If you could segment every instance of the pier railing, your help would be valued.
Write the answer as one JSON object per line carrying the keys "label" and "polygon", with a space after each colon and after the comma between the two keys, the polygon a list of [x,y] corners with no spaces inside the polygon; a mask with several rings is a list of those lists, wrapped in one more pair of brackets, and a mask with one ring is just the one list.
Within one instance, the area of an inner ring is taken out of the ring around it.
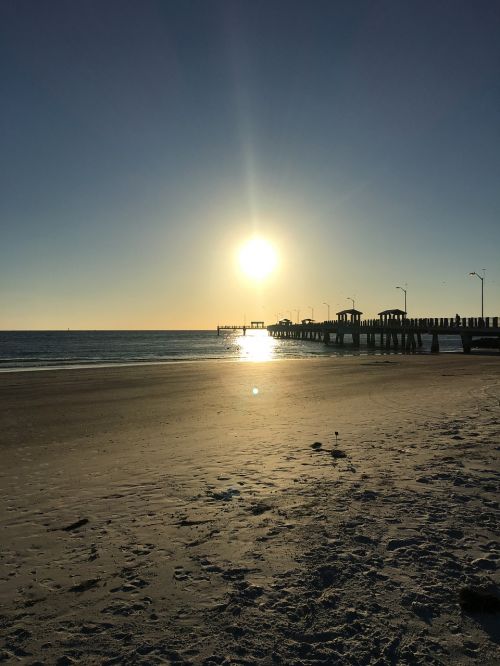
{"label": "pier railing", "polygon": [[422,329],[455,329],[459,328],[490,329],[488,328],[497,329],[499,326],[499,317],[487,317],[483,318],[473,317],[466,317],[458,319],[454,317],[446,318],[418,318],[390,319],[384,320],[379,318],[362,320],[358,322],[354,321],[331,320],[322,322],[318,322],[304,325],[300,324],[291,324],[292,327],[298,326],[319,327],[337,326],[359,328],[383,327],[405,329],[403,328]]}

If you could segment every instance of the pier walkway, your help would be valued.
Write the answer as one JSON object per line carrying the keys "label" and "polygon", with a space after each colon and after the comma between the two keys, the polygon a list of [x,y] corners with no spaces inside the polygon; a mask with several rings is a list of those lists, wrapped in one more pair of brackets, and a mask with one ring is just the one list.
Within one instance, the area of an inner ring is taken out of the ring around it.
{"label": "pier walkway", "polygon": [[267,327],[268,332],[272,337],[317,341],[329,345],[344,346],[348,340],[354,348],[359,348],[363,342],[370,348],[395,349],[413,351],[422,346],[422,334],[432,335],[431,352],[439,352],[439,335],[460,336],[464,353],[470,353],[472,348],[487,348],[500,349],[499,317],[473,318],[400,318],[390,319],[383,317],[378,319],[356,320],[349,321],[345,318],[318,323],[310,322],[299,324],[283,321]]}

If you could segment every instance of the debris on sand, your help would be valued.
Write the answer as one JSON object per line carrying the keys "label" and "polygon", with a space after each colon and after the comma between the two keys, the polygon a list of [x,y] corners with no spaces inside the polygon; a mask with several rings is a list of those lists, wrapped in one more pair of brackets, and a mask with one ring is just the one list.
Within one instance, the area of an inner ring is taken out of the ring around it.
{"label": "debris on sand", "polygon": [[347,456],[346,452],[340,449],[336,448],[335,448],[331,450],[331,454],[333,458],[338,458],[338,459],[342,458],[346,458]]}
{"label": "debris on sand", "polygon": [[310,449],[311,448],[314,450],[318,450],[322,448],[322,443],[320,442],[314,442],[314,443],[310,445]]}
{"label": "debris on sand", "polygon": [[500,597],[485,591],[477,588],[468,587],[460,590],[459,601],[462,610],[469,613],[487,613],[491,614],[500,612]]}
{"label": "debris on sand", "polygon": [[61,527],[61,531],[69,532],[78,529],[83,526],[89,523],[89,521],[87,518],[83,518],[69,525],[62,528]]}
{"label": "debris on sand", "polygon": [[231,488],[218,492],[213,491],[208,493],[210,497],[214,500],[227,502],[240,495],[240,491],[238,489]]}
{"label": "debris on sand", "polygon": [[206,519],[196,519],[182,518],[182,519],[175,523],[174,524],[179,527],[189,527],[201,525],[211,522],[210,520]]}

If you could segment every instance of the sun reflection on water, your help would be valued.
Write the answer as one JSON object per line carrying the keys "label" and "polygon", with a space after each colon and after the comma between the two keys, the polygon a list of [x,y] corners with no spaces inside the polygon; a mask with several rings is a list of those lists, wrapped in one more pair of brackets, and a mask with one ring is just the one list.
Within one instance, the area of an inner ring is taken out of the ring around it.
{"label": "sun reflection on water", "polygon": [[239,357],[241,361],[261,362],[273,360],[276,357],[275,350],[277,342],[273,337],[268,335],[266,331],[247,331],[246,335],[240,335],[235,339],[235,343],[239,348]]}

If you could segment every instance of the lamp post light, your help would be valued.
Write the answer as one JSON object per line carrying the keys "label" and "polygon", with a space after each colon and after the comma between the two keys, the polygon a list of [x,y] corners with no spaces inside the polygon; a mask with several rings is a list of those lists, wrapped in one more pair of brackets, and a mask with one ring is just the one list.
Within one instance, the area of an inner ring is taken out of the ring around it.
{"label": "lamp post light", "polygon": [[347,297],[347,300],[351,300],[352,302],[352,308],[354,311],[355,307],[355,300],[351,297]]}
{"label": "lamp post light", "polygon": [[480,275],[476,272],[470,272],[469,275],[478,277],[481,281],[481,318],[484,318],[484,285],[485,273],[485,269],[481,269],[483,270],[483,276]]}
{"label": "lamp post light", "polygon": [[330,304],[325,302],[322,303],[327,306],[327,321],[330,321]]}
{"label": "lamp post light", "polygon": [[405,316],[407,313],[407,289],[400,286],[396,286],[396,289],[399,289],[404,292],[404,302]]}

